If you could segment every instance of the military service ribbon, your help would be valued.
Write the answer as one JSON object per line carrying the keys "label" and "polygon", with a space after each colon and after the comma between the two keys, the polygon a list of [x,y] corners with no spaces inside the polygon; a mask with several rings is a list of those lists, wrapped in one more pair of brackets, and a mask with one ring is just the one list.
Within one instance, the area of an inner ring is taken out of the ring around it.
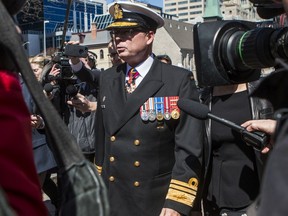
{"label": "military service ribbon", "polygon": [[140,108],[140,116],[143,121],[155,121],[156,118],[159,122],[163,121],[163,119],[167,120],[167,121],[171,119],[179,119],[180,115],[180,110],[177,104],[179,97],[177,96],[168,96],[164,97],[152,97],[147,100]]}
{"label": "military service ribbon", "polygon": [[164,117],[164,106],[163,97],[155,97],[154,100],[155,103],[156,117],[158,121],[162,121]]}
{"label": "military service ribbon", "polygon": [[148,115],[149,121],[155,121],[156,117],[156,113],[155,108],[154,98],[150,98],[148,99],[149,107],[149,113]]}
{"label": "military service ribbon", "polygon": [[169,97],[164,97],[164,110],[165,108],[164,117],[165,120],[170,120],[171,119],[170,108],[170,104]]}
{"label": "military service ribbon", "polygon": [[140,110],[140,114],[141,118],[143,121],[147,121],[149,120],[148,113],[149,106],[148,105],[148,101],[147,101],[141,106]]}
{"label": "military service ribbon", "polygon": [[177,96],[173,96],[169,97],[170,104],[171,116],[174,119],[178,119],[180,116],[180,110],[177,105],[177,104],[179,97]]}

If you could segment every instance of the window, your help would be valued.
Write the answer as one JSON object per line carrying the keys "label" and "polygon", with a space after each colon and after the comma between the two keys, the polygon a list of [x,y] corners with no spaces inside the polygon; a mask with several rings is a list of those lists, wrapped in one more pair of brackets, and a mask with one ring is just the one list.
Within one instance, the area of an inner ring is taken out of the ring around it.
{"label": "window", "polygon": [[104,57],[104,52],[101,48],[100,53],[100,59],[103,59]]}

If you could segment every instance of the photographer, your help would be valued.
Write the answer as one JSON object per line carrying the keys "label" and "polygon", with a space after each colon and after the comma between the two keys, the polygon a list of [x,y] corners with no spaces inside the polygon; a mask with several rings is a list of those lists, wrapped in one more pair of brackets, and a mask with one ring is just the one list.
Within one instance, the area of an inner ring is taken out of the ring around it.
{"label": "photographer", "polygon": [[[52,84],[60,87],[53,93],[54,97],[52,101],[60,113],[63,119],[67,125],[71,133],[76,139],[84,155],[89,161],[94,162],[95,149],[95,129],[94,125],[96,120],[95,116],[96,112],[85,113],[76,109],[77,108],[66,102],[72,100],[78,100],[79,95],[83,95],[84,98],[92,102],[96,103],[97,91],[97,84],[83,81],[80,78],[83,71],[88,71],[95,75],[95,79],[98,79],[100,71],[95,68],[96,64],[96,56],[90,52],[86,58],[80,57],[64,57],[65,60],[64,67],[60,64],[63,60],[57,63],[53,62],[53,66],[50,65],[51,70],[49,72],[50,80],[52,80]],[[69,63],[67,67],[66,62],[71,62]]]}

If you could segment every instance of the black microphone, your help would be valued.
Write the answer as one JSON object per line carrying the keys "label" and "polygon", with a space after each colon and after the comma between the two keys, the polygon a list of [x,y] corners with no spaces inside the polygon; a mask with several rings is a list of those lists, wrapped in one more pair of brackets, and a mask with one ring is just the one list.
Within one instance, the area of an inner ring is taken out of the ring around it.
{"label": "black microphone", "polygon": [[76,96],[78,92],[78,88],[74,85],[68,85],[66,88],[66,93],[72,98]]}
{"label": "black microphone", "polygon": [[233,122],[230,121],[223,118],[221,118],[210,113],[209,107],[205,105],[188,99],[179,99],[178,102],[178,107],[185,112],[190,115],[198,119],[204,120],[209,118],[227,126],[234,130],[238,132],[242,135],[242,139],[249,145],[253,146],[254,148],[258,150],[262,150],[269,142],[269,136],[266,134],[260,131],[252,132],[247,131],[244,127],[238,125]]}
{"label": "black microphone", "polygon": [[46,83],[43,88],[47,94],[47,95],[52,94],[50,93],[54,90],[52,89],[56,89],[60,87],[57,85],[53,85],[49,83]]}

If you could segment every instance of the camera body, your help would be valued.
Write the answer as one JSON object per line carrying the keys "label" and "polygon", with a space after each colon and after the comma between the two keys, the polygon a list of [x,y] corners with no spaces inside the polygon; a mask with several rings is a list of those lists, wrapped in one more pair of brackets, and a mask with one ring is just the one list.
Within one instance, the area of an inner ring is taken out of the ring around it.
{"label": "camera body", "polygon": [[199,87],[227,85],[253,81],[259,79],[262,68],[272,67],[276,65],[275,58],[281,58],[288,61],[288,28],[257,28],[256,23],[245,21],[226,20],[224,21],[206,22],[195,25],[193,30],[196,72],[197,79]]}
{"label": "camera body", "polygon": [[226,63],[226,60],[230,60],[235,53],[235,50],[227,50],[226,46],[237,46],[234,41],[228,39],[232,34],[238,32],[242,33],[249,30],[254,29],[256,25],[252,22],[240,21],[216,21],[212,22],[200,23],[195,25],[193,31],[195,58],[196,71],[198,84],[201,86],[211,86],[224,85],[238,82],[240,83],[246,80],[256,80],[260,73],[260,70],[256,71],[245,71],[245,75],[241,74],[241,77],[237,77],[237,81],[234,76],[236,68],[228,68],[229,64]]}
{"label": "camera body", "polygon": [[80,45],[68,44],[67,44],[64,49],[64,53],[63,53],[65,56],[78,57],[86,58],[88,55],[88,47]]}
{"label": "camera body", "polygon": [[69,79],[73,76],[73,72],[69,62],[69,58],[62,53],[64,52],[57,52],[52,60],[54,64],[56,64],[55,68],[60,69],[60,75],[54,78],[58,80],[65,79]]}
{"label": "camera body", "polygon": [[69,57],[75,57],[84,58],[88,56],[88,48],[85,46],[77,45],[73,45],[70,44],[66,45],[63,52],[57,52],[52,60],[55,65],[56,63],[56,67],[60,69],[61,71],[60,75],[57,77],[55,78],[58,79],[71,79],[73,76],[73,72],[69,62]]}

